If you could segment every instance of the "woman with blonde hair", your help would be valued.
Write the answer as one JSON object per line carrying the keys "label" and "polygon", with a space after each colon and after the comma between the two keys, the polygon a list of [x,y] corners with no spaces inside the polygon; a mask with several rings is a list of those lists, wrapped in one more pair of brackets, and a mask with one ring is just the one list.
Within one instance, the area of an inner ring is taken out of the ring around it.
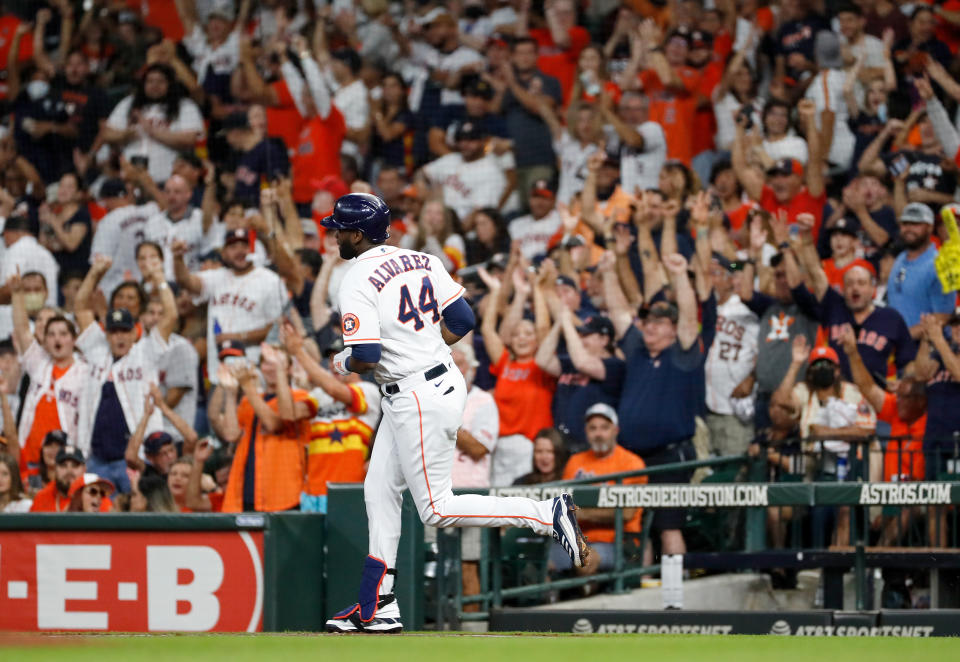
{"label": "woman with blonde hair", "polygon": [[458,221],[454,212],[439,199],[431,199],[424,204],[419,215],[416,231],[405,235],[400,242],[401,247],[431,254],[439,258],[448,272],[453,273],[466,265],[466,248],[463,238],[456,232]]}

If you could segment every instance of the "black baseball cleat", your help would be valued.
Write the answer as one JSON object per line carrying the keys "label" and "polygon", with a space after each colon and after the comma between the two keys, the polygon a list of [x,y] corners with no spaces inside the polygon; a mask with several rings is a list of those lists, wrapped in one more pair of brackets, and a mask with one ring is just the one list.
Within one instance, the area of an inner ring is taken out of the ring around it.
{"label": "black baseball cleat", "polygon": [[563,493],[554,499],[553,510],[554,519],[553,526],[553,537],[568,554],[574,567],[583,567],[591,551],[576,519],[575,512],[577,508],[569,494]]}

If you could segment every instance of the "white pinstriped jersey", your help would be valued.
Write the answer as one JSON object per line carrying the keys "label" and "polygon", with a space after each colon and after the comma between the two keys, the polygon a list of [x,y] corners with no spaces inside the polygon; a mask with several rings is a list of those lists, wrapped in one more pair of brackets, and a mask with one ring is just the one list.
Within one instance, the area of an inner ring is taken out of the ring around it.
{"label": "white pinstriped jersey", "polygon": [[[231,269],[225,267],[217,269],[196,273],[203,283],[201,298],[208,302],[207,361],[208,376],[214,381],[219,364],[215,336],[219,333],[241,333],[257,330],[279,320],[288,297],[283,281],[271,270],[264,268],[255,268],[239,276]],[[259,345],[246,346],[246,357],[253,363],[259,362],[260,352]]]}
{"label": "white pinstriped jersey", "polygon": [[453,280],[436,257],[415,251],[388,246],[376,246],[359,256],[343,279],[338,296],[344,344],[348,346],[369,343],[380,343],[381,359],[373,374],[379,383],[392,382],[428,369],[449,358],[450,352],[441,335],[441,314],[446,307],[462,296],[464,289]]}

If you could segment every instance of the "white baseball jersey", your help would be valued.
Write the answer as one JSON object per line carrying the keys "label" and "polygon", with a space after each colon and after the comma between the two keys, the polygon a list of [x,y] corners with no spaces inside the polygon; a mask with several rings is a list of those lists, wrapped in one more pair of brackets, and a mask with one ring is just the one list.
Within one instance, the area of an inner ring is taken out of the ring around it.
{"label": "white baseball jersey", "polygon": [[187,267],[192,273],[200,270],[200,258],[204,251],[205,243],[202,220],[203,215],[201,209],[190,207],[182,219],[176,222],[172,221],[166,212],[160,212],[152,216],[147,220],[144,233],[146,239],[157,243],[163,248],[164,256],[164,270],[166,281],[175,281],[174,265],[172,243],[176,240],[181,240],[187,242],[188,248],[184,258]]}
{"label": "white baseball jersey", "polygon": [[450,352],[441,335],[440,323],[443,310],[463,294],[464,288],[454,282],[436,257],[410,250],[387,246],[378,246],[363,253],[355,262],[341,284],[339,298],[344,345],[348,347],[355,344],[377,343],[381,344],[381,359],[375,370],[375,378],[380,383],[392,382],[428,369],[449,359]]}
{"label": "white baseball jersey", "polygon": [[468,394],[464,408],[462,429],[468,432],[487,449],[488,453],[479,460],[475,461],[462,451],[457,450],[452,472],[452,483],[455,488],[481,488],[490,486],[490,474],[491,456],[497,443],[499,432],[499,413],[492,394],[473,385]]}
{"label": "white baseball jersey", "polygon": [[733,414],[731,395],[734,389],[753,371],[756,361],[758,346],[759,323],[756,315],[734,294],[725,302],[717,307],[716,335],[710,348],[705,365],[706,387],[706,402],[710,411],[719,414]]}
{"label": "white baseball jersey", "polygon": [[[171,176],[174,162],[178,155],[178,151],[141,132],[138,137],[126,144],[123,149],[123,156],[129,160],[133,156],[148,156],[148,170],[151,177],[157,183],[163,182]],[[196,131],[201,137],[205,130],[202,113],[197,105],[187,97],[180,101],[177,117],[171,122],[167,116],[163,105],[158,103],[148,105],[141,108],[139,114],[140,120],[174,132]],[[126,130],[129,126],[129,115],[133,100],[133,94],[121,100],[115,107],[109,116],[106,123],[111,129]]]}
{"label": "white baseball jersey", "polygon": [[508,228],[511,239],[519,241],[521,252],[525,258],[532,259],[538,255],[546,254],[550,239],[562,230],[562,221],[557,211],[553,210],[543,218],[536,220],[529,214],[511,221]]}
{"label": "white baseball jersey", "polygon": [[133,280],[140,281],[141,277],[136,261],[136,246],[146,239],[147,220],[160,212],[159,206],[152,201],[142,205],[129,205],[115,209],[106,215],[99,221],[91,246],[91,265],[96,255],[103,255],[112,258],[112,265],[100,282],[100,288],[108,299],[114,288],[124,280],[124,273],[128,271],[132,274]]}
{"label": "white baseball jersey", "polygon": [[[39,244],[33,236],[22,237],[6,249],[0,264],[0,285],[5,285],[10,277],[16,274],[18,270],[21,276],[31,272],[39,272],[44,276],[48,293],[45,304],[49,306],[57,306],[59,266],[52,254],[45,248]],[[12,309],[11,305],[1,305],[0,310],[0,338],[6,338],[11,336],[13,332]]]}
{"label": "white baseball jersey", "polygon": [[88,389],[89,367],[81,357],[75,355],[73,364],[57,381],[53,380],[53,360],[43,347],[34,339],[20,358],[22,369],[30,378],[30,385],[26,396],[18,432],[21,448],[25,445],[33,425],[37,406],[42,398],[55,398],[60,427],[67,435],[72,444],[77,438],[81,396]]}
{"label": "white baseball jersey", "polygon": [[432,184],[442,186],[444,204],[454,210],[460,219],[464,219],[474,210],[486,207],[497,207],[507,184],[503,170],[494,156],[489,154],[471,162],[465,161],[459,151],[445,155],[423,166],[423,172]]}
{"label": "white baseball jersey", "polygon": [[[138,425],[143,413],[143,407],[150,385],[158,382],[157,364],[168,346],[155,328],[136,343],[125,356],[115,361],[111,353],[105,333],[97,323],[91,323],[78,337],[76,346],[83,354],[89,366],[87,385],[82,391],[76,444],[87,456],[90,452],[93,428],[99,406],[103,384],[108,380],[113,381],[128,429],[132,433]],[[163,416],[157,408],[148,421],[145,436],[163,429]]]}
{"label": "white baseball jersey", "polygon": [[[216,333],[240,333],[257,330],[277,321],[289,296],[282,281],[274,272],[264,268],[254,268],[244,274],[237,274],[231,269],[225,268],[203,271],[197,274],[203,284],[200,299],[208,301],[207,358],[207,372],[214,381],[218,367],[218,349],[215,339]],[[259,362],[260,352],[259,345],[246,346],[246,357],[253,363]]]}
{"label": "white baseball jersey", "polygon": [[619,136],[610,124],[605,127],[608,151],[613,151],[613,145],[619,146],[621,161],[621,188],[632,195],[638,192],[659,187],[659,174],[667,158],[666,139],[662,126],[656,122],[648,121],[634,127],[643,138],[644,144],[642,150],[637,150],[621,144]]}
{"label": "white baseball jersey", "polygon": [[589,143],[584,146],[566,130],[562,134],[561,139],[554,142],[554,150],[558,156],[560,163],[559,185],[557,195],[558,201],[568,205],[574,195],[582,191],[587,173],[587,160],[599,147],[594,143]]}

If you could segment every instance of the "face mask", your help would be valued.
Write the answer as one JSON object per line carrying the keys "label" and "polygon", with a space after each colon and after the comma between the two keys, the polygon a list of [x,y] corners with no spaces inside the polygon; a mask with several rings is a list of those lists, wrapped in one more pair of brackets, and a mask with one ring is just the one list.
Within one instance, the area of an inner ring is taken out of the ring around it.
{"label": "face mask", "polygon": [[885,124],[888,118],[887,109],[887,105],[885,103],[878,105],[877,112],[877,116],[880,121]]}
{"label": "face mask", "polygon": [[819,388],[828,388],[834,385],[835,381],[835,372],[834,365],[827,361],[822,361],[817,363],[810,367],[810,380],[814,387]]}
{"label": "face mask", "polygon": [[45,97],[49,91],[49,83],[44,80],[32,80],[27,84],[26,89],[30,98],[35,101]]}
{"label": "face mask", "polygon": [[41,292],[33,292],[24,294],[24,304],[25,308],[28,313],[34,313],[38,311],[43,307],[45,300],[45,295]]}

